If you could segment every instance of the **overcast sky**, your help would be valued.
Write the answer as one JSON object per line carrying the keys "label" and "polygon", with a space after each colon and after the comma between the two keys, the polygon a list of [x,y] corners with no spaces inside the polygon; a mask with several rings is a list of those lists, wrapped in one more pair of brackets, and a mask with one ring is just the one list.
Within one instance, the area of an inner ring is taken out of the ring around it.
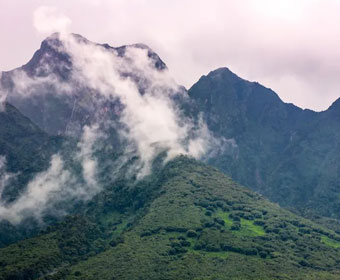
{"label": "overcast sky", "polygon": [[51,31],[63,30],[81,34],[90,40],[115,46],[140,42],[148,45],[158,53],[168,66],[176,81],[188,88],[203,75],[219,67],[225,66],[243,78],[258,82],[275,90],[285,102],[293,103],[301,107],[320,111],[328,108],[340,95],[340,0],[168,0],[0,0],[0,70],[9,70],[26,63],[39,47],[40,43]]}

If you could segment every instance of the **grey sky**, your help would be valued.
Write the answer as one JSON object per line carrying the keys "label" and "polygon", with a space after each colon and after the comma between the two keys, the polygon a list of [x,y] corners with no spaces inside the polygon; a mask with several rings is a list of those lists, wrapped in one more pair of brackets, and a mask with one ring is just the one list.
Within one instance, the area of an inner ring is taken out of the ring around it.
{"label": "grey sky", "polygon": [[62,29],[81,34],[90,40],[109,44],[115,46],[139,42],[145,43],[155,50],[165,62],[178,83],[189,87],[201,76],[218,67],[226,66],[243,78],[256,81],[276,91],[284,101],[293,103],[299,106],[316,110],[324,110],[340,96],[340,0],[205,0],[44,0],[0,0],[0,70],[7,70],[17,67],[27,62],[39,46],[42,39],[55,29]]}

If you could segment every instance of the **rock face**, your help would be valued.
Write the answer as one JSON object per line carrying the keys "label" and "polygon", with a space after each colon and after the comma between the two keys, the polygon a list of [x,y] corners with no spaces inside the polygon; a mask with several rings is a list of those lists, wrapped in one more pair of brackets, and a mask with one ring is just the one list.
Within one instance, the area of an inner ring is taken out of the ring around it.
{"label": "rock face", "polygon": [[221,135],[235,140],[234,152],[228,151],[211,159],[210,163],[218,167],[237,181],[265,195],[284,206],[325,215],[329,217],[339,217],[340,166],[339,148],[340,136],[339,131],[340,125],[338,121],[340,112],[339,99],[328,110],[319,113],[308,110],[303,110],[293,105],[282,102],[275,92],[255,82],[249,82],[238,77],[225,67],[211,72],[207,76],[203,76],[189,91],[189,95],[196,102],[196,106],[203,112],[209,127],[216,135]]}

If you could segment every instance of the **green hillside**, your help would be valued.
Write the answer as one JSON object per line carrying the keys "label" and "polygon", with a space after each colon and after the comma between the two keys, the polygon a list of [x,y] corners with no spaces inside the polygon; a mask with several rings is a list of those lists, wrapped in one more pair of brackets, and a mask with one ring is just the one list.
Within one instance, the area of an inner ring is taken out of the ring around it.
{"label": "green hillside", "polygon": [[99,194],[87,205],[79,210],[79,215],[68,217],[57,225],[49,228],[38,237],[22,241],[0,250],[0,279],[208,279],[340,279],[340,236],[271,203],[262,197],[238,185],[215,169],[185,157],[181,157],[168,163],[163,170],[136,184],[125,182],[118,183]]}

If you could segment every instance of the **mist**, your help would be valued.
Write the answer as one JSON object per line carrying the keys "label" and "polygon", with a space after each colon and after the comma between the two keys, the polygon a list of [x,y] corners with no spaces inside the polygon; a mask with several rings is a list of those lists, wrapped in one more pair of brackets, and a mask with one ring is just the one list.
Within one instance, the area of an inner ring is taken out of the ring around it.
{"label": "mist", "polygon": [[[99,167],[98,156],[102,151],[103,145],[109,145],[115,149],[108,141],[110,137],[110,129],[115,129],[118,133],[119,141],[124,144],[125,150],[118,159],[111,159],[110,164],[114,161],[121,162],[121,166],[133,157],[139,158],[130,165],[127,175],[134,176],[139,180],[151,173],[153,160],[161,153],[166,153],[163,164],[179,155],[184,155],[200,158],[210,153],[217,140],[211,134],[203,120],[194,121],[183,112],[175,101],[176,96],[183,100],[188,98],[184,89],[175,82],[168,69],[162,65],[151,49],[143,45],[133,45],[125,47],[123,55],[113,48],[93,43],[77,35],[62,32],[53,34],[45,41],[55,52],[66,54],[70,61],[64,65],[69,73],[66,79],[61,79],[53,66],[55,62],[49,53],[45,53],[34,70],[34,74],[30,75],[20,68],[11,73],[12,87],[6,94],[9,99],[14,96],[20,100],[29,100],[35,97],[50,94],[62,101],[67,97],[73,100],[71,116],[65,129],[65,134],[78,139],[77,150],[74,155],[75,162],[81,166],[81,175],[75,173],[73,169],[68,167],[60,154],[53,155],[48,170],[37,174],[24,191],[15,201],[8,204],[0,203],[0,219],[7,219],[16,225],[28,217],[33,217],[42,222],[44,214],[58,203],[73,199],[86,201],[102,190],[102,186],[98,181]],[[86,125],[72,119],[74,112],[81,109],[84,115],[88,115]],[[66,209],[64,213],[55,213],[59,215],[66,214]],[[111,172],[119,173],[119,169]],[[78,129],[80,133],[73,132]]]}

